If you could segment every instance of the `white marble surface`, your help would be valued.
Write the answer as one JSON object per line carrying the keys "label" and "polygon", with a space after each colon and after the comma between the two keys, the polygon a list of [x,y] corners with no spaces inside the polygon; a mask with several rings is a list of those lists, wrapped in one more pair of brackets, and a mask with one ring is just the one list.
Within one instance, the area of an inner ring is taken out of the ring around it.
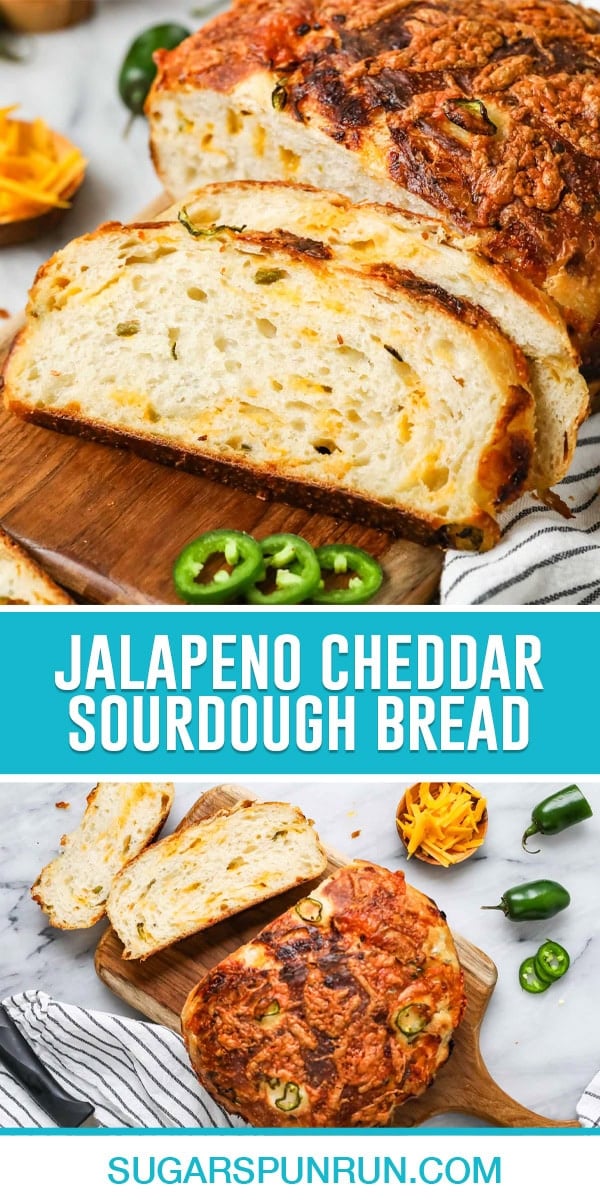
{"label": "white marble surface", "polygon": [[[534,804],[567,781],[546,782],[472,780],[490,800],[490,824],[486,845],[475,859],[449,871],[408,863],[406,874],[410,883],[431,894],[448,915],[452,927],[481,947],[496,962],[500,977],[483,1025],[482,1051],[493,1076],[515,1099],[541,1113],[561,1120],[573,1116],[577,1098],[600,1065],[600,1027],[597,1016],[600,969],[600,914],[598,878],[600,855],[600,779],[582,785],[597,815],[589,821],[556,837],[537,840],[543,851],[534,857],[521,853],[520,837]],[[43,865],[55,854],[61,834],[77,825],[89,787],[85,783],[0,782],[0,997],[29,988],[40,988],[62,1000],[110,1011],[132,1013],[95,977],[93,953],[104,923],[89,931],[61,932],[50,929],[41,911],[29,897],[29,887]],[[285,778],[252,780],[252,788],[265,799],[283,799],[300,805],[315,821],[324,840],[346,854],[372,859],[396,870],[406,864],[394,827],[395,806],[408,780],[362,782],[338,777],[325,782]],[[558,879],[572,892],[571,908],[550,922],[513,925],[499,912],[482,912],[480,905],[497,903],[503,891],[517,882],[541,878]],[[517,978],[518,965],[549,936],[568,947],[573,965],[564,980],[539,997],[522,993]],[[176,798],[169,829],[211,783],[188,780],[176,783]],[[450,1118],[452,1124],[474,1124],[469,1118]],[[70,801],[69,810],[55,808],[58,800]]]}
{"label": "white marble surface", "polygon": [[64,31],[32,37],[28,42],[28,61],[13,65],[0,59],[0,107],[18,102],[23,120],[41,115],[51,126],[73,140],[89,159],[86,181],[74,205],[55,232],[26,246],[0,249],[0,308],[14,314],[20,312],[38,266],[61,244],[109,219],[128,219],[144,207],[162,190],[149,160],[145,119],[136,120],[127,138],[122,137],[128,115],[117,93],[117,75],[124,55],[132,39],[147,27],[167,20],[180,22],[192,30],[203,23],[198,11],[210,15],[223,6],[218,3],[171,0],[98,0],[93,19]]}

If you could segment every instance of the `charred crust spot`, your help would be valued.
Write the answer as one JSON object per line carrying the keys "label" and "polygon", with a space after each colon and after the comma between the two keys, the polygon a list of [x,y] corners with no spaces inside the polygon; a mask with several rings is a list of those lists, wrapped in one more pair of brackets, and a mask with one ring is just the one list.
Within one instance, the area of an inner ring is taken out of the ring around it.
{"label": "charred crust spot", "polygon": [[531,439],[519,434],[511,436],[510,447],[510,456],[513,466],[510,476],[499,488],[497,494],[497,504],[505,504],[521,495],[523,485],[526,481],[530,470],[532,455],[532,448]]}
{"label": "charred crust spot", "polygon": [[499,481],[495,489],[495,504],[501,506],[516,498],[521,494],[530,472],[533,455],[533,430],[530,424],[532,400],[531,394],[523,387],[512,385],[511,390],[511,400],[498,422],[494,437],[480,463],[479,476],[490,488],[494,479]]}
{"label": "charred crust spot", "polygon": [[[407,270],[397,268],[387,262],[364,267],[373,280],[380,280],[390,286],[404,289],[412,295],[429,303],[433,302],[463,323],[473,328],[485,327],[496,330],[498,326],[485,309],[469,301],[447,292],[440,285],[422,278]],[[386,349],[390,353],[395,353],[387,344]]]}
{"label": "charred crust spot", "polygon": [[238,235],[238,239],[257,245],[267,252],[283,252],[298,259],[307,258],[317,260],[328,260],[332,258],[333,253],[330,247],[319,240],[297,235],[280,228],[272,233],[263,233],[243,232]]}

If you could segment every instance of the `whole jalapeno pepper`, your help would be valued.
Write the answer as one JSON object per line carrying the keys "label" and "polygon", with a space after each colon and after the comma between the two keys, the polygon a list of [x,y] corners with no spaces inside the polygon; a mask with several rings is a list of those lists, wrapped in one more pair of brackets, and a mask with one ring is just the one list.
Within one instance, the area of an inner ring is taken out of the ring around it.
{"label": "whole jalapeno pepper", "polygon": [[173,49],[191,35],[191,31],[179,24],[170,22],[151,27],[137,36],[131,44],[124,58],[118,77],[118,88],[121,99],[133,115],[142,115],[145,101],[157,71],[153,56],[158,49]]}
{"label": "whole jalapeno pepper", "polygon": [[593,813],[588,801],[576,785],[571,785],[546,798],[535,807],[531,815],[531,824],[523,834],[522,843],[523,848],[529,853],[538,853],[539,849],[532,851],[528,850],[526,843],[530,837],[536,834],[555,835],[576,824],[591,817]]}
{"label": "whole jalapeno pepper", "polygon": [[570,903],[570,895],[561,884],[550,880],[538,880],[528,883],[524,883],[510,888],[502,895],[500,903],[495,906],[481,906],[486,910],[501,910],[507,918],[515,922],[548,919],[565,909]]}

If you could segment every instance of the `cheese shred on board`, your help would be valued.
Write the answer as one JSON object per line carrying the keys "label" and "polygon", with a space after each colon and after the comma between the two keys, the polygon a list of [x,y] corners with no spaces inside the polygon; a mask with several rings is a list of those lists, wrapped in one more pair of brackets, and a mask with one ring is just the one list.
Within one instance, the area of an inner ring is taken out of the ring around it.
{"label": "cheese shred on board", "polygon": [[400,836],[406,847],[409,858],[419,852],[445,867],[459,862],[484,843],[484,822],[487,807],[486,800],[468,784],[459,782],[430,783],[421,781],[407,790],[397,816],[397,825]]}
{"label": "cheese shred on board", "polygon": [[86,161],[80,151],[65,139],[54,134],[42,119],[26,122],[11,117],[16,105],[0,109],[0,222],[15,221],[34,217],[51,208],[69,208],[68,198],[85,167]]}

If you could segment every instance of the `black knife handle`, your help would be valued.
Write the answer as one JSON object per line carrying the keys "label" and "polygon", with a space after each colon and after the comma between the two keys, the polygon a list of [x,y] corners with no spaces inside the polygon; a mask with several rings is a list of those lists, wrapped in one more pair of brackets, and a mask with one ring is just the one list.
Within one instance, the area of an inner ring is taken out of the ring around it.
{"label": "black knife handle", "polygon": [[64,1127],[78,1127],[94,1113],[93,1105],[86,1101],[81,1101],[68,1094],[51,1074],[32,1050],[15,1022],[10,1016],[4,1007],[0,1004],[0,1059],[7,1067],[11,1073],[57,1125]]}

